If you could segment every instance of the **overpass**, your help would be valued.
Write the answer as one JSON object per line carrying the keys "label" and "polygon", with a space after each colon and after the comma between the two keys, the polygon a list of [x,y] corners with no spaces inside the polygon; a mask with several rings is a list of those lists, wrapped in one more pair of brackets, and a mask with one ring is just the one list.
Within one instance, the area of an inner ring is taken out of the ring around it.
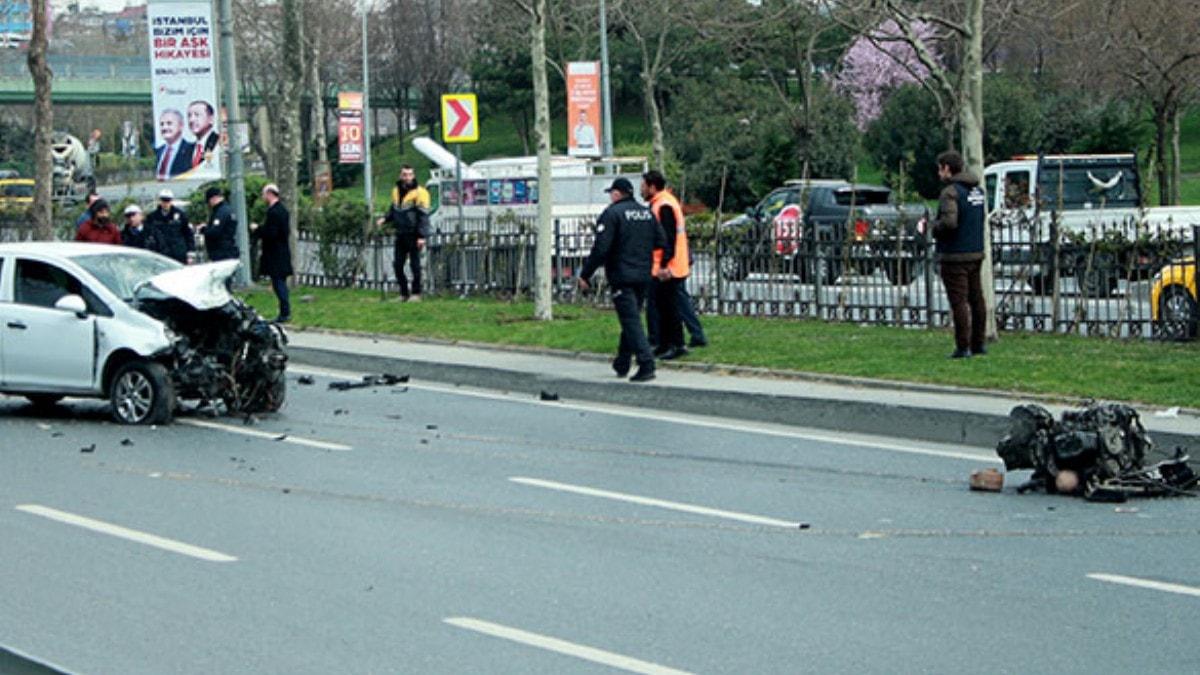
{"label": "overpass", "polygon": [[[123,106],[151,105],[152,97],[149,62],[147,56],[83,56],[58,54],[47,57],[55,75],[52,86],[52,101],[54,105]],[[24,52],[12,52],[0,58],[0,105],[28,105],[33,103],[34,84],[28,72]],[[373,108],[393,108],[395,102],[373,95],[371,102]],[[255,105],[259,99],[255,93],[242,90],[240,101],[247,105]],[[325,105],[330,108],[337,108],[336,92],[324,95]],[[416,108],[416,99],[410,99],[409,109]]]}

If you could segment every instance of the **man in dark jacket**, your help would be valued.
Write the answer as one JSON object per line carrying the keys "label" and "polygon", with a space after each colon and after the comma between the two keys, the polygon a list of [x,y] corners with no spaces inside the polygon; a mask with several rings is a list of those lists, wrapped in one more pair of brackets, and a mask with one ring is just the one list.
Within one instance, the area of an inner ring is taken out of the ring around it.
{"label": "man in dark jacket", "polygon": [[636,358],[639,368],[630,381],[641,382],[655,379],[654,357],[646,337],[641,320],[641,311],[651,279],[652,263],[655,250],[664,250],[666,246],[665,235],[650,210],[634,200],[632,183],[624,178],[616,178],[608,190],[612,204],[598,217],[593,248],[579,275],[579,284],[582,290],[589,289],[591,277],[602,264],[612,291],[612,299],[622,330],[617,356],[612,365],[618,376],[624,377],[631,368],[631,361]]}
{"label": "man in dark jacket", "polygon": [[289,243],[290,219],[289,213],[281,201],[278,187],[274,184],[268,184],[263,188],[262,197],[268,205],[265,224],[260,227],[256,223],[251,223],[251,237],[261,242],[260,274],[269,277],[279,304],[279,314],[275,321],[281,323],[290,321],[290,306],[287,280],[293,273]]}
{"label": "man in dark jacket", "polygon": [[173,205],[174,196],[171,190],[165,189],[159,193],[159,205],[146,216],[146,227],[150,234],[153,244],[152,250],[185,264],[190,263],[195,249],[195,236],[185,213]]}
{"label": "man in dark jacket", "polygon": [[216,261],[236,259],[240,256],[236,241],[237,223],[233,210],[227,202],[221,189],[215,186],[209,188],[206,192],[206,199],[211,210],[209,222],[201,226],[209,261]]}
{"label": "man in dark jacket", "polygon": [[143,224],[144,215],[140,207],[136,204],[130,204],[123,211],[125,223],[122,233],[122,244],[129,247],[151,250],[154,243],[150,236],[150,232]]}
{"label": "man in dark jacket", "polygon": [[981,280],[981,269],[984,258],[984,229],[986,225],[986,198],[977,178],[966,171],[963,159],[957,152],[947,151],[937,157],[939,179],[948,184],[940,194],[938,216],[933,230],[942,275],[953,317],[956,348],[950,358],[964,358],[987,353],[985,346],[987,313]]}
{"label": "man in dark jacket", "polygon": [[[422,283],[420,254],[429,235],[430,196],[428,192],[417,183],[415,170],[412,166],[404,165],[392,194],[392,203],[386,216],[376,221],[379,227],[389,222],[395,233],[393,269],[398,283],[402,301],[421,301]],[[403,271],[407,260],[413,277],[411,296],[407,277]]]}

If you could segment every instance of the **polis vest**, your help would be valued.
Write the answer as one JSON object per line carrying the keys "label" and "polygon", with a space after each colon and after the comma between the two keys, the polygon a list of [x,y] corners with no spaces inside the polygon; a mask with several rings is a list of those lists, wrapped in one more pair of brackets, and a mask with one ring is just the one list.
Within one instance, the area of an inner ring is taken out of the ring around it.
{"label": "polis vest", "polygon": [[684,216],[681,206],[676,198],[664,189],[654,196],[650,203],[651,209],[656,219],[661,223],[662,208],[668,208],[673,212],[675,223],[675,238],[674,253],[672,259],[668,262],[667,267],[674,278],[685,278],[690,274],[689,261],[689,248]]}

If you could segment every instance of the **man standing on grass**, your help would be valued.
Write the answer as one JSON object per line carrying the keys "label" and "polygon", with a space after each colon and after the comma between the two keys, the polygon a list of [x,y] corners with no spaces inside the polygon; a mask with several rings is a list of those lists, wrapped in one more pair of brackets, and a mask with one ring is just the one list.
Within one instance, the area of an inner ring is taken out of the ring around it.
{"label": "man standing on grass", "polygon": [[657,276],[652,283],[653,309],[649,310],[652,321],[657,314],[658,328],[658,348],[654,355],[663,360],[671,360],[687,354],[684,344],[683,325],[677,307],[680,286],[685,283],[690,271],[688,263],[689,253],[683,213],[678,200],[666,190],[664,177],[658,170],[651,170],[643,175],[641,191],[664,234],[666,245],[657,270]]}
{"label": "man standing on grass", "polygon": [[621,327],[621,335],[617,355],[611,366],[620,378],[627,375],[635,357],[639,367],[631,382],[645,382],[655,378],[654,357],[646,337],[641,319],[642,307],[650,284],[654,252],[663,250],[666,245],[665,236],[650,210],[635,201],[632,183],[624,178],[617,178],[607,190],[612,203],[599,217],[595,230],[595,241],[591,252],[580,273],[578,282],[581,289],[588,290],[593,273],[603,264],[608,282],[612,289],[611,296]]}
{"label": "man standing on grass", "polygon": [[[429,214],[431,201],[428,191],[417,183],[414,167],[404,164],[392,195],[392,203],[387,215],[377,220],[377,227],[389,222],[395,231],[395,242],[393,268],[399,287],[401,301],[420,302],[422,287],[421,264],[420,256],[429,235]],[[412,282],[411,295],[407,276],[404,271],[406,260],[412,272]]]}
{"label": "man standing on grass", "polygon": [[987,354],[985,345],[987,314],[981,280],[981,268],[984,257],[984,229],[986,221],[985,195],[979,184],[979,179],[966,171],[963,158],[956,151],[947,151],[937,157],[938,177],[947,185],[940,194],[938,215],[933,232],[941,268],[941,274],[952,312],[956,348],[951,357],[956,359]]}
{"label": "man standing on grass", "polygon": [[272,183],[265,186],[262,192],[262,198],[268,205],[265,224],[260,227],[257,223],[251,223],[251,237],[261,242],[261,255],[259,273],[268,277],[279,304],[279,313],[274,322],[287,324],[291,319],[291,309],[287,280],[293,273],[289,243],[290,215],[281,200],[278,186]]}

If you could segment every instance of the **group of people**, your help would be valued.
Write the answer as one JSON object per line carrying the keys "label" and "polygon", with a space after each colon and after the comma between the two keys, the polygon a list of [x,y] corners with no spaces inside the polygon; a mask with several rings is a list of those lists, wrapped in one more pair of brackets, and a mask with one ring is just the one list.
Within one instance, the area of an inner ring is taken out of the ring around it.
{"label": "group of people", "polygon": [[[75,241],[127,246],[153,251],[187,265],[196,262],[196,233],[202,234],[208,261],[238,260],[240,252],[237,242],[237,219],[222,190],[214,185],[206,191],[205,196],[209,209],[208,221],[192,225],[184,211],[174,204],[174,193],[169,189],[160,190],[157,206],[146,213],[136,204],[129,204],[123,211],[123,227],[113,222],[110,205],[95,193],[89,195],[87,208],[78,220]],[[281,202],[279,189],[274,183],[263,187],[262,198],[268,206],[264,224],[250,223],[250,239],[260,241],[261,251],[259,272],[271,280],[272,288],[278,299],[280,312],[275,321],[286,322],[290,320],[291,311],[287,280],[293,273],[290,250],[290,214]]]}
{"label": "group of people", "polygon": [[[691,262],[684,214],[680,203],[666,188],[664,175],[657,171],[649,171],[642,176],[641,196],[648,202],[646,206],[636,200],[632,183],[626,178],[616,178],[607,190],[611,203],[597,220],[593,248],[580,273],[578,283],[583,290],[590,289],[595,272],[603,266],[621,329],[617,355],[611,365],[619,378],[628,375],[635,361],[638,367],[630,382],[645,382],[655,378],[656,358],[668,360],[685,355],[684,318],[692,335],[691,345],[697,347],[708,344],[686,288]],[[642,308],[647,307],[648,336],[642,321]]]}

